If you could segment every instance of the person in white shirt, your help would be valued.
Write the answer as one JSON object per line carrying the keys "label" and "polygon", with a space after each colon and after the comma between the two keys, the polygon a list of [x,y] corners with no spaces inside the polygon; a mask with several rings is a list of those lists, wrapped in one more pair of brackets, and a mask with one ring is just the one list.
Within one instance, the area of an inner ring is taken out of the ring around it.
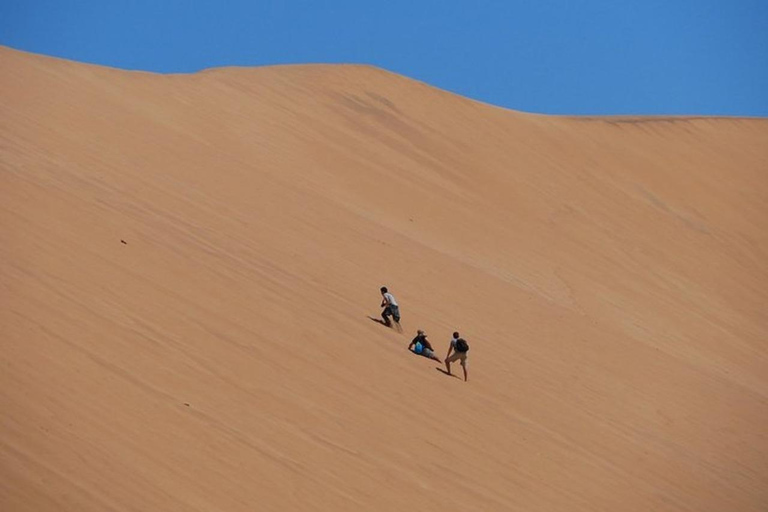
{"label": "person in white shirt", "polygon": [[[459,360],[462,367],[465,381],[468,381],[467,368],[467,354],[469,347],[465,340],[461,338],[458,332],[454,332],[450,343],[448,352],[445,360],[446,368],[448,375],[451,375],[451,370],[450,366],[452,362]],[[450,354],[454,351],[453,355]]]}
{"label": "person in white shirt", "polygon": [[390,293],[386,287],[382,287],[380,289],[383,299],[381,305],[384,309],[381,315],[386,326],[392,327],[389,317],[392,316],[396,324],[399,326],[400,318],[399,306],[394,296]]}

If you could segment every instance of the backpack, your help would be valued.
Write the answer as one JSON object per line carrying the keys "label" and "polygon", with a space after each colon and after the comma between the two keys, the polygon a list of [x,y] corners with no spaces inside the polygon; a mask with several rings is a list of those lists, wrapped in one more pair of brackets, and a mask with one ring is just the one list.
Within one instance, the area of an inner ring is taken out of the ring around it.
{"label": "backpack", "polygon": [[468,344],[463,338],[459,338],[456,342],[455,347],[458,352],[466,353],[469,349],[469,345]]}

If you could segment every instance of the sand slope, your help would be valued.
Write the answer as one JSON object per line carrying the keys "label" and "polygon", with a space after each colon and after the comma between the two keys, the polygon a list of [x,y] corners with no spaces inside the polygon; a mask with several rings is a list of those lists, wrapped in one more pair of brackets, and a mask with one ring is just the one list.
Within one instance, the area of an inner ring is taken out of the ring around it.
{"label": "sand slope", "polygon": [[[0,48],[0,366],[0,508],[4,511],[502,510],[509,511],[759,511],[768,506],[768,120],[691,118],[563,118],[522,114],[480,104],[378,69],[362,66],[300,66],[215,70],[183,76],[127,72],[67,62]],[[470,340],[470,382],[448,377],[405,349],[418,327],[426,329],[442,357],[454,328]],[[402,304],[404,335],[368,320],[378,314],[380,285],[387,284]]]}

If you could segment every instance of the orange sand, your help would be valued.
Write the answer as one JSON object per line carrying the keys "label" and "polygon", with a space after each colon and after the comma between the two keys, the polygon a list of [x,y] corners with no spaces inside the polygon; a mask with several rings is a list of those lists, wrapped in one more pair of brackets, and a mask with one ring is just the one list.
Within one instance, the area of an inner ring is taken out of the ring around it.
{"label": "orange sand", "polygon": [[[0,509],[4,511],[601,511],[765,511],[768,497],[768,120],[693,118],[567,118],[524,114],[484,105],[375,68],[363,66],[299,66],[213,70],[191,75],[157,75],[84,65],[0,48],[0,411]],[[417,328],[425,329],[442,358],[456,328],[470,341],[469,383],[436,371],[435,363],[405,351]],[[379,315],[379,286],[388,285],[401,304],[405,333],[399,334],[367,319]]]}

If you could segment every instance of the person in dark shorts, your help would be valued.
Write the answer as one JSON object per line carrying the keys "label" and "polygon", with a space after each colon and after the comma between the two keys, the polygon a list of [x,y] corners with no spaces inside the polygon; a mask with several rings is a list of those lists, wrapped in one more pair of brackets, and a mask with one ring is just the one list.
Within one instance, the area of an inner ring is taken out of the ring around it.
{"label": "person in dark shorts", "polygon": [[440,362],[440,358],[435,353],[433,348],[427,338],[426,333],[422,330],[418,330],[415,338],[411,342],[407,348],[415,353]]}
{"label": "person in dark shorts", "polygon": [[383,299],[381,305],[384,309],[381,315],[386,326],[391,327],[391,322],[389,318],[391,316],[394,320],[395,323],[399,325],[400,317],[399,306],[394,296],[390,293],[386,287],[381,287],[380,290]]}
{"label": "person in dark shorts", "polygon": [[469,347],[466,341],[460,337],[459,332],[454,332],[450,343],[448,352],[445,361],[446,368],[448,375],[451,375],[451,370],[450,366],[452,362],[459,360],[462,367],[465,381],[468,381],[467,368],[467,354]]}

